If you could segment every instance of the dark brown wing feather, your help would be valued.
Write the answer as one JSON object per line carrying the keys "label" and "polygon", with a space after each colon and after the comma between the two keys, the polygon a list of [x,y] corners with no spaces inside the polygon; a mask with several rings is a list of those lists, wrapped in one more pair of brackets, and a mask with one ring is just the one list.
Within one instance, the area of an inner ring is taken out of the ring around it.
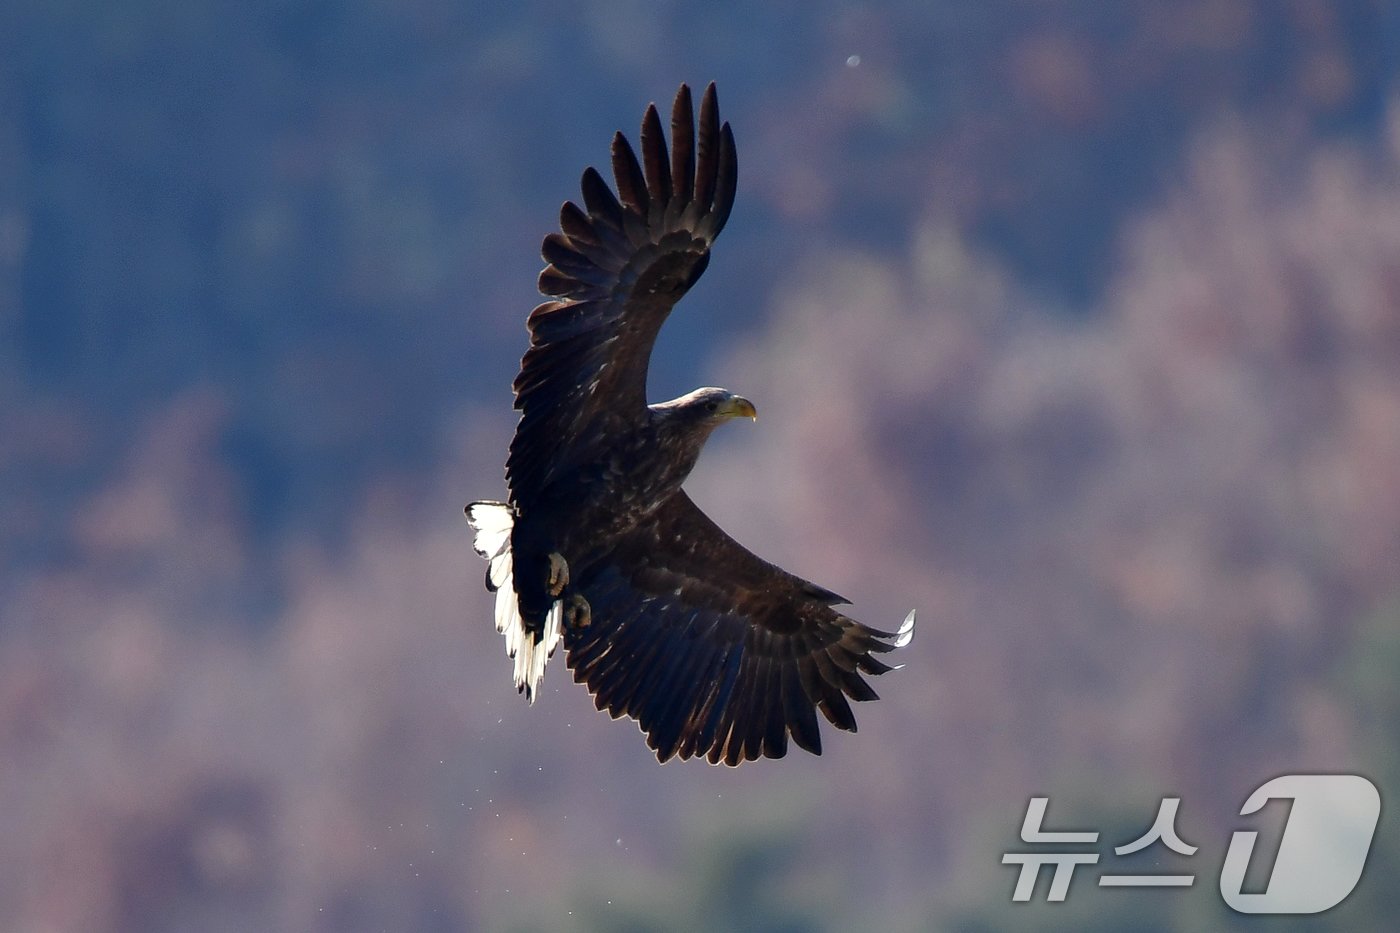
{"label": "dark brown wing feather", "polygon": [[538,279],[540,291],[553,298],[534,309],[528,320],[531,342],[514,385],[521,420],[510,448],[506,471],[513,503],[528,506],[554,476],[605,448],[607,441],[640,424],[645,415],[647,367],[655,337],[674,304],[699,277],[708,261],[709,248],[727,221],[734,199],[737,176],[734,141],[728,123],[720,124],[713,83],[705,90],[697,132],[689,89],[682,84],[672,109],[672,151],[668,154],[655,105],[649,107],[641,125],[641,160],[620,132],[613,140],[612,165],[618,193],[614,193],[596,170],[589,168],[582,177],[583,208],[569,201],[561,208],[561,232],[548,235],[541,251],[548,264]]}
{"label": "dark brown wing feather", "polygon": [[762,756],[777,758],[786,754],[788,737],[805,750],[821,753],[817,709],[837,728],[854,732],[857,726],[848,701],[877,698],[861,674],[880,674],[892,669],[873,656],[893,649],[895,634],[870,629],[831,608],[844,599],[758,558],[723,532],[682,492],[675,493],[648,521],[621,540],[609,559],[590,573],[580,586],[592,609],[592,624],[569,634],[566,659],[576,681],[586,684],[599,709],[636,718],[660,760],[698,756],[732,765]]}

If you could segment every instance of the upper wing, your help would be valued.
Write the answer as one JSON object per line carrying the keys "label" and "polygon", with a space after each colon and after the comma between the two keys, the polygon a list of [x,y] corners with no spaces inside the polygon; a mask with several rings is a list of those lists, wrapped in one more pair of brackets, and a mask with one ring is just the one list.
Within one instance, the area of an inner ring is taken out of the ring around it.
{"label": "upper wing", "polygon": [[535,308],[527,320],[532,340],[515,383],[515,407],[523,412],[506,463],[512,501],[524,505],[559,471],[587,459],[601,440],[642,420],[645,415],[647,367],[655,337],[674,304],[699,277],[708,262],[709,248],[728,218],[736,191],[737,171],[734,139],[727,123],[720,125],[714,84],[710,84],[702,100],[697,134],[688,86],[681,85],[672,110],[672,144],[669,156],[656,107],[648,106],[641,128],[641,162],[621,132],[612,141],[612,164],[618,192],[616,197],[596,170],[589,167],[582,176],[583,209],[567,201],[561,211],[561,232],[547,235],[541,252],[548,264],[538,279],[541,293],[556,298]]}
{"label": "upper wing", "polygon": [[659,758],[702,756],[731,765],[763,756],[775,758],[785,755],[788,735],[802,748],[821,754],[816,708],[837,728],[855,732],[856,724],[847,699],[868,700],[878,697],[860,674],[880,674],[892,669],[872,655],[902,646],[912,637],[913,612],[897,633],[878,631],[850,619],[831,608],[842,599],[753,555],[717,526],[680,490],[645,525],[630,532],[601,566],[590,572],[580,587],[592,608],[592,622],[566,636],[567,660],[576,680],[586,684],[599,709],[636,718]]}

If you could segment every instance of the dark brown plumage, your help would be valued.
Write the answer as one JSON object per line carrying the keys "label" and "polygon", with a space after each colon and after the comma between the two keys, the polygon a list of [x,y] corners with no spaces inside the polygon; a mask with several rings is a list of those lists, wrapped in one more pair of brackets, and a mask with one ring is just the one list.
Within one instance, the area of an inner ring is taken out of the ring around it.
{"label": "dark brown plumage", "polygon": [[641,128],[640,159],[620,132],[611,144],[616,196],[592,167],[582,175],[583,207],[565,203],[559,227],[544,240],[540,291],[551,298],[529,314],[530,343],[514,386],[521,417],[506,463],[510,502],[468,505],[478,551],[489,560],[487,586],[497,592],[496,620],[515,662],[516,685],[533,699],[547,659],[561,639],[575,679],[587,686],[599,709],[637,719],[658,759],[699,757],[728,764],[785,754],[788,738],[815,754],[821,750],[817,711],[840,730],[856,731],[849,701],[877,698],[863,676],[891,669],[875,656],[909,641],[914,613],[896,633],[870,629],[832,608],[844,599],[754,556],[710,521],[680,488],[710,434],[722,421],[755,413],[751,403],[722,389],[704,388],[667,403],[646,404],[647,365],[656,335],[673,306],[701,275],[733,205],[738,176],[734,140],[728,124],[720,124],[714,85],[703,94],[697,130],[689,89],[682,85],[672,108],[670,152],[654,105],[647,109]]}

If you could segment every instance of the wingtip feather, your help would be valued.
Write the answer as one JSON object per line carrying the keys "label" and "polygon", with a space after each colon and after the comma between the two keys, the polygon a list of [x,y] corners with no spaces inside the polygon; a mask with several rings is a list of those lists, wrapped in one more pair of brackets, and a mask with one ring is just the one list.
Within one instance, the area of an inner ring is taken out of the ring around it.
{"label": "wingtip feather", "polygon": [[893,641],[893,647],[898,648],[902,648],[906,646],[911,642],[914,635],[916,620],[916,610],[912,610],[906,617],[900,627],[895,633]]}

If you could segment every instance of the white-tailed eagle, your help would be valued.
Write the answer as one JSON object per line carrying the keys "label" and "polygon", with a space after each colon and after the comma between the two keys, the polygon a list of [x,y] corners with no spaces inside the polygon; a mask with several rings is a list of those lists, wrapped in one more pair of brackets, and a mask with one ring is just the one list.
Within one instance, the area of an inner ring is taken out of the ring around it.
{"label": "white-tailed eagle", "polygon": [[496,592],[496,628],[504,633],[517,687],[533,700],[547,660],[562,640],[574,679],[586,685],[600,710],[636,719],[659,759],[700,757],[727,764],[786,754],[788,740],[817,755],[821,749],[817,710],[838,729],[856,731],[849,700],[866,701],[877,696],[864,677],[892,669],[876,657],[910,641],[914,612],[895,633],[871,629],[836,610],[843,598],[760,559],[728,536],[681,489],[711,431],[730,418],[756,416],[750,401],[720,388],[701,388],[672,401],[647,405],[647,365],[657,333],[673,307],[702,274],[735,199],[737,168],[733,132],[720,122],[713,83],[705,90],[696,127],[690,90],[682,84],[672,109],[669,153],[657,108],[648,106],[640,129],[640,160],[621,132],[612,141],[616,195],[593,167],[582,176],[583,207],[564,203],[558,231],[545,237],[539,290],[550,299],[529,314],[530,345],[513,386],[521,416],[506,462],[509,502],[475,502],[467,507],[478,552],[488,560],[487,587]]}

